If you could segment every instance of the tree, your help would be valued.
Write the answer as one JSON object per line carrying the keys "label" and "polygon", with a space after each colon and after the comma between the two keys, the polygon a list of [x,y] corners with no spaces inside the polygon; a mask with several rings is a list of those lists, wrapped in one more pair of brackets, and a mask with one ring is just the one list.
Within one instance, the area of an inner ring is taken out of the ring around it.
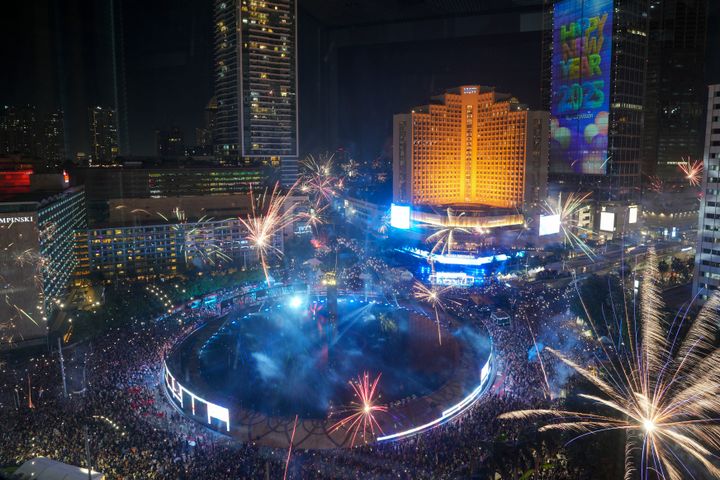
{"label": "tree", "polygon": [[667,262],[665,260],[661,260],[658,264],[658,270],[663,280],[664,281],[667,274],[669,270],[669,266]]}
{"label": "tree", "polygon": [[685,281],[688,277],[688,273],[687,264],[677,257],[673,257],[671,263],[671,268],[675,276],[683,278]]}

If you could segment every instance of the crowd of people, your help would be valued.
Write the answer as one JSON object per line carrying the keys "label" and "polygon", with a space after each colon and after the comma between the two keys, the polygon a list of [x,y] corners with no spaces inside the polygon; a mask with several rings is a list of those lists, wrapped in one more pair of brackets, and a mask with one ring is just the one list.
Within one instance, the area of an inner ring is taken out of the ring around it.
{"label": "crowd of people", "polygon": [[[71,380],[67,399],[63,395],[58,353],[39,355],[19,367],[7,363],[0,374],[0,465],[17,465],[40,455],[80,467],[89,465],[113,479],[199,479],[282,478],[286,469],[287,451],[236,442],[183,417],[173,410],[162,391],[162,358],[175,343],[213,312],[198,310],[193,313],[175,314],[154,322],[139,322],[106,331],[95,339],[65,352],[65,365]],[[522,424],[498,420],[498,415],[509,410],[550,405],[552,401],[547,376],[539,362],[528,359],[528,347],[534,343],[529,327],[540,318],[551,318],[554,305],[528,291],[514,292],[515,314],[531,320],[514,322],[509,326],[495,326],[487,319],[478,319],[492,335],[501,373],[491,391],[460,417],[425,433],[401,441],[328,451],[293,451],[288,468],[288,478],[448,478],[490,478],[491,472],[521,473],[551,461],[556,478],[564,478],[561,472],[571,475],[562,459],[561,448],[544,439],[527,442],[527,435],[535,435],[535,429]],[[492,284],[479,293],[495,295]]]}

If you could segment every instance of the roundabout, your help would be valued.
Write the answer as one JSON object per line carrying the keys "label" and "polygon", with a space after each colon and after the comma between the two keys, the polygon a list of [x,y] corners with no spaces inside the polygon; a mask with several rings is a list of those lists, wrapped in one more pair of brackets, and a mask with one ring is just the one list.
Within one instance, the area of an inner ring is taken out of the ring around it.
{"label": "roundabout", "polygon": [[[459,324],[449,314],[440,314],[438,325],[433,311],[415,302],[390,302],[379,296],[329,291],[311,292],[290,287],[274,287],[244,294],[233,299],[236,306],[230,314],[205,324],[179,342],[165,359],[164,379],[169,399],[185,415],[239,440],[268,446],[313,449],[337,448],[400,438],[434,427],[461,413],[478,399],[491,383],[493,362],[491,343],[488,334]],[[359,388],[364,380],[367,385],[364,392]]]}

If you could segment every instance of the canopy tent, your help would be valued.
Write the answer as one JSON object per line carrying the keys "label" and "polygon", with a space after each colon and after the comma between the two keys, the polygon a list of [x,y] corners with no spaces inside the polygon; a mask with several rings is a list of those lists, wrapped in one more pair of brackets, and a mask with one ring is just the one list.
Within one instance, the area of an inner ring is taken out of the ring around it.
{"label": "canopy tent", "polygon": [[91,471],[90,477],[87,469],[70,465],[43,457],[39,457],[27,461],[15,471],[14,475],[20,479],[47,480],[86,480],[89,478],[93,480],[105,480],[105,475],[99,472]]}

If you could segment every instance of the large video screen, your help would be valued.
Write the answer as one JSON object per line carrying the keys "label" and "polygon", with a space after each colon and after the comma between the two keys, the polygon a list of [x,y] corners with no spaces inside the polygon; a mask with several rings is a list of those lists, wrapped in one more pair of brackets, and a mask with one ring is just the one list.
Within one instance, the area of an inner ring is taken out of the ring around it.
{"label": "large video screen", "polygon": [[551,123],[551,164],[553,173],[606,174],[612,40],[613,0],[561,0],[555,3],[553,33]]}
{"label": "large video screen", "polygon": [[541,215],[539,221],[539,231],[538,235],[543,236],[552,234],[556,234],[560,232],[561,222],[560,215]]}

